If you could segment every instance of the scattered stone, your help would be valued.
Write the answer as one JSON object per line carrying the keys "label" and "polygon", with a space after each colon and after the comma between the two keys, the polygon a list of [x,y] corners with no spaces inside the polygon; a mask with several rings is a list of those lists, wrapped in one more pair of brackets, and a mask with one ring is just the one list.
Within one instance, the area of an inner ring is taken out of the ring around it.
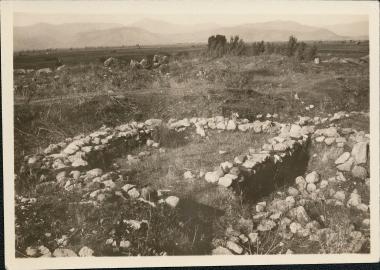
{"label": "scattered stone", "polygon": [[350,157],[350,153],[348,152],[344,152],[336,161],[335,159],[335,163],[336,165],[345,163]]}
{"label": "scattered stone", "polygon": [[143,187],[141,190],[141,196],[144,200],[152,202],[156,202],[158,199],[158,194],[156,190],[152,187],[148,185],[148,186]]}
{"label": "scattered stone", "polygon": [[289,226],[290,231],[294,234],[296,234],[298,231],[302,229],[302,225],[296,222],[292,222]]}
{"label": "scattered stone", "polygon": [[205,180],[210,183],[217,183],[220,177],[220,174],[216,171],[212,172],[207,172],[205,175]]}
{"label": "scattered stone", "polygon": [[263,212],[265,211],[266,203],[267,202],[261,202],[257,203],[255,209],[257,213]]}
{"label": "scattered stone", "polygon": [[223,186],[226,187],[230,187],[232,185],[233,181],[237,179],[238,177],[238,176],[231,174],[227,174],[219,178],[218,183],[218,184]]}
{"label": "scattered stone", "polygon": [[166,205],[167,203],[170,207],[174,208],[178,205],[179,201],[180,201],[178,197],[174,196],[170,196],[165,199]]}
{"label": "scattered stone", "polygon": [[299,223],[304,224],[308,223],[310,220],[310,218],[306,212],[306,211],[303,206],[298,206],[300,207],[295,208],[297,220]]}
{"label": "scattered stone", "polygon": [[319,180],[319,174],[315,171],[312,172],[306,175],[305,179],[307,183],[311,183],[313,184],[318,182]]}
{"label": "scattered stone", "polygon": [[89,248],[86,246],[85,246],[81,248],[78,254],[80,258],[81,257],[92,257],[94,252],[91,248]]}
{"label": "scattered stone", "polygon": [[259,243],[259,237],[258,233],[254,232],[250,233],[249,232],[248,237],[249,239],[251,244],[256,245]]}
{"label": "scattered stone", "polygon": [[367,177],[367,171],[364,167],[356,165],[355,165],[352,170],[352,175],[357,178],[364,179],[368,178]]}
{"label": "scattered stone", "polygon": [[302,137],[301,130],[301,126],[294,124],[292,124],[289,132],[290,137],[298,139]]}
{"label": "scattered stone", "polygon": [[369,206],[363,203],[360,203],[357,207],[357,209],[364,212],[368,212],[369,208]]}
{"label": "scattered stone", "polygon": [[220,246],[218,246],[218,247],[212,250],[212,255],[232,255],[233,253],[228,249],[224,247]]}
{"label": "scattered stone", "polygon": [[273,221],[269,219],[263,219],[260,223],[257,228],[258,231],[269,231],[273,229],[276,225],[277,224]]}
{"label": "scattered stone", "polygon": [[195,177],[191,171],[186,171],[184,174],[184,178],[188,180],[191,179],[195,178]]}
{"label": "scattered stone", "polygon": [[121,249],[127,249],[131,246],[131,242],[127,240],[121,240],[119,245]]}
{"label": "scattered stone", "polygon": [[343,202],[345,199],[345,195],[344,191],[338,191],[334,194],[334,198],[339,201]]}
{"label": "scattered stone", "polygon": [[293,187],[289,187],[288,189],[288,193],[290,196],[294,196],[295,197],[299,195],[299,191],[295,188]]}
{"label": "scattered stone", "polygon": [[350,171],[352,166],[354,162],[354,160],[352,157],[350,158],[345,162],[344,163],[337,166],[337,169],[341,171],[346,171],[346,172]]}
{"label": "scattered stone", "polygon": [[78,257],[76,253],[73,251],[69,249],[62,248],[58,248],[54,250],[53,255],[55,257]]}
{"label": "scattered stone", "polygon": [[316,189],[317,189],[315,184],[311,183],[310,182],[307,186],[307,188],[306,188],[309,193],[312,193],[316,191]]}
{"label": "scattered stone", "polygon": [[322,142],[326,139],[325,138],[324,136],[318,136],[317,138],[316,136],[316,140],[315,138],[316,142],[322,143],[320,142]]}
{"label": "scattered stone", "polygon": [[300,191],[305,190],[307,184],[306,180],[301,176],[298,176],[295,180],[295,182],[297,186]]}
{"label": "scattered stone", "polygon": [[27,256],[32,257],[36,257],[38,255],[38,251],[37,248],[31,247],[27,247],[25,252]]}
{"label": "scattered stone", "polygon": [[86,176],[88,179],[92,179],[96,177],[101,176],[103,174],[103,170],[99,168],[95,168],[95,169],[90,170],[86,172]]}
{"label": "scattered stone", "polygon": [[324,140],[325,144],[329,146],[333,144],[335,142],[335,138],[331,137],[329,137]]}
{"label": "scattered stone", "polygon": [[233,166],[233,164],[231,162],[227,161],[222,163],[221,162],[220,166],[225,173],[228,173],[229,171]]}
{"label": "scattered stone", "polygon": [[227,248],[237,254],[242,254],[243,252],[243,248],[239,245],[234,242],[230,241],[227,241],[226,246]]}
{"label": "scattered stone", "polygon": [[362,164],[367,162],[368,148],[368,142],[358,142],[353,146],[351,154],[356,164]]}
{"label": "scattered stone", "polygon": [[320,183],[320,187],[319,185],[320,189],[323,189],[327,187],[329,183],[327,180],[322,180]]}

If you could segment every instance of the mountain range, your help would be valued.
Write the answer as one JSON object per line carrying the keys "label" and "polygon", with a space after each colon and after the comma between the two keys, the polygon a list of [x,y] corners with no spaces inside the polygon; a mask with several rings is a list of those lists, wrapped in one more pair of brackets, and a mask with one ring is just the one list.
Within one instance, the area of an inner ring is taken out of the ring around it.
{"label": "mountain range", "polygon": [[196,24],[192,25],[176,24],[158,20],[145,19],[126,26],[122,24],[108,23],[78,23],[54,24],[40,23],[28,26],[24,26],[14,27],[14,51],[27,50],[32,50],[54,48],[74,48],[108,46],[150,45],[189,43],[205,43],[210,35],[221,34],[227,37],[234,35],[239,35],[245,42],[262,41],[284,41],[288,39],[290,35],[294,35],[300,40],[334,40],[357,39],[364,39],[368,38],[368,22],[361,22],[320,27],[310,26],[291,21],[272,21],[260,23],[241,24],[234,26],[223,26],[216,24]]}

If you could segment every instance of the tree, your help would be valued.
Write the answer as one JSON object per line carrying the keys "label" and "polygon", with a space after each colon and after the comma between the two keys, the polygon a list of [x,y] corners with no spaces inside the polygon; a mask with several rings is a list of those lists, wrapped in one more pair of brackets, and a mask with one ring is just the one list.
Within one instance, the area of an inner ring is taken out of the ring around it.
{"label": "tree", "polygon": [[291,37],[290,35],[287,45],[287,56],[291,57],[292,56],[293,56],[297,48],[297,39],[292,35]]}

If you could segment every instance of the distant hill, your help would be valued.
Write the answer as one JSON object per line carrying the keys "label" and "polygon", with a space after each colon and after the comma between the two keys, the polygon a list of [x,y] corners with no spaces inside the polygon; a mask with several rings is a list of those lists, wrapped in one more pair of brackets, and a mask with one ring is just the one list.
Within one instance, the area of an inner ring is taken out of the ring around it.
{"label": "distant hill", "polygon": [[362,22],[358,22],[343,24],[337,24],[333,25],[325,26],[325,28],[339,35],[355,38],[366,39],[364,38],[368,39],[369,33],[369,23],[366,21],[360,21]]}
{"label": "distant hill", "polygon": [[176,24],[163,21],[159,20],[147,19],[143,19],[128,26],[137,27],[146,30],[150,32],[162,34],[171,34],[194,33],[202,31],[217,29],[215,28],[221,27],[217,24],[210,23],[194,24],[187,24],[189,25],[181,24]]}
{"label": "distant hill", "polygon": [[[42,23],[29,26],[14,28],[14,51],[36,49],[59,48],[76,48],[90,46],[112,46],[135,45],[135,44],[146,45],[172,44],[179,43],[193,43],[206,42],[208,37],[215,34],[222,34],[227,36],[238,35],[247,42],[258,41],[262,40],[267,41],[284,41],[288,39],[290,35],[294,35],[300,40],[335,40],[352,39],[355,37],[348,35],[340,35],[328,29],[304,25],[293,21],[273,21],[261,23],[245,24],[229,27],[224,27],[214,24],[202,24],[186,25],[174,24],[156,20],[145,19],[127,26],[116,24],[108,24],[78,23],[54,25]],[[357,27],[358,30],[351,32],[355,34],[359,33],[361,28]],[[338,29],[340,26],[333,26]]]}

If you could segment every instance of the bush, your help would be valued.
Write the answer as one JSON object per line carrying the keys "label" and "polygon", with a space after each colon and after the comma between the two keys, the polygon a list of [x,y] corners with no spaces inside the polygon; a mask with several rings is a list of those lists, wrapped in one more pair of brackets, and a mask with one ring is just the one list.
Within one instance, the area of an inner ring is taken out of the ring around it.
{"label": "bush", "polygon": [[216,57],[220,57],[224,55],[234,55],[236,56],[241,55],[245,52],[246,48],[244,41],[238,36],[230,37],[230,41],[228,43],[226,37],[223,35],[217,35],[215,36],[210,36],[208,39],[208,54],[211,56]]}

